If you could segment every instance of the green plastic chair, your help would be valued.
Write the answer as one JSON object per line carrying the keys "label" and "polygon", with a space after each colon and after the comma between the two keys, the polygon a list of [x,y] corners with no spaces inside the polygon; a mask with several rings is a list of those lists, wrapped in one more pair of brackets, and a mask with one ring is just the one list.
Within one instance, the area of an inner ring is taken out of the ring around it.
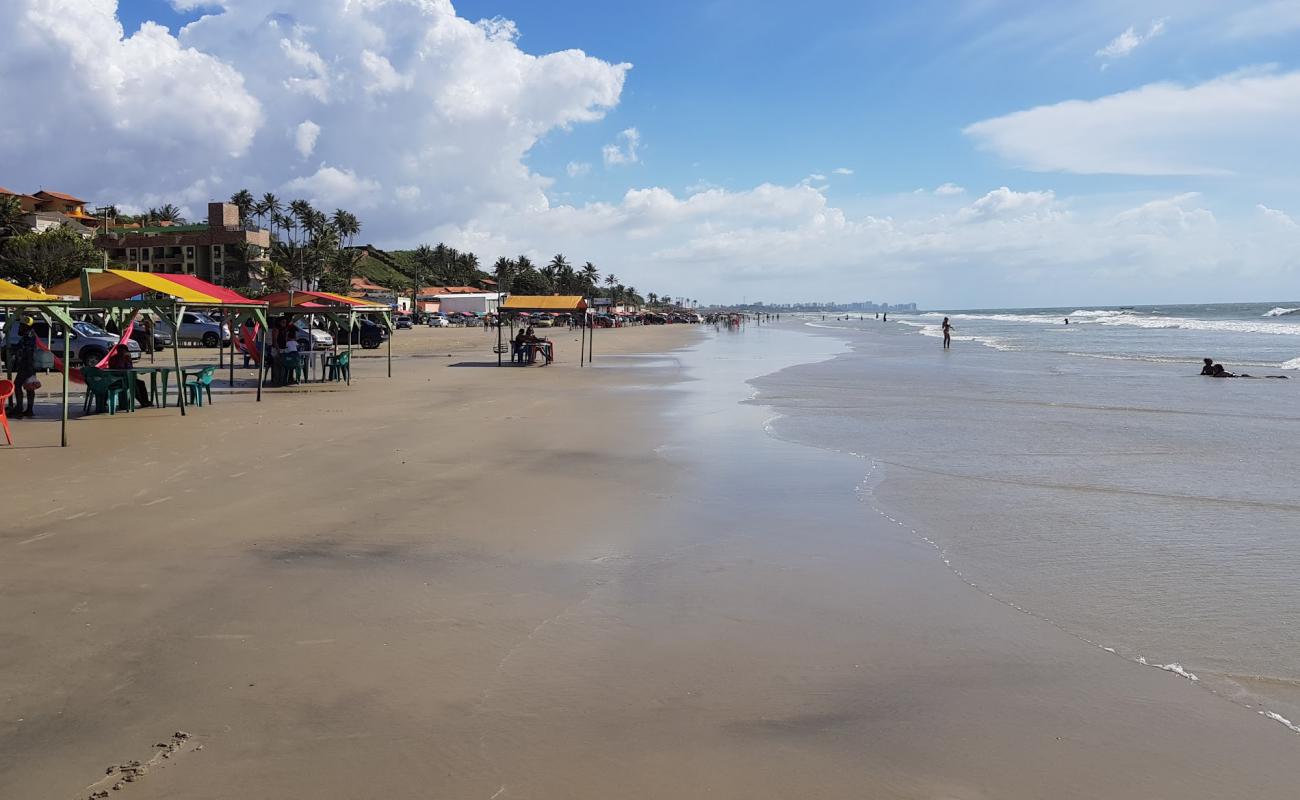
{"label": "green plastic chair", "polygon": [[212,402],[211,386],[215,373],[215,367],[206,367],[191,380],[184,384],[190,404],[200,407],[203,405],[203,397],[206,392],[208,403]]}
{"label": "green plastic chair", "polygon": [[300,374],[305,372],[305,363],[301,354],[294,352],[288,352],[280,354],[280,363],[284,384],[296,383]]}
{"label": "green plastic chair", "polygon": [[327,372],[327,380],[335,381],[344,380],[350,383],[350,352],[345,352],[327,357],[325,364]]}
{"label": "green plastic chair", "polygon": [[107,409],[110,415],[114,415],[119,407],[130,402],[130,398],[126,394],[126,385],[122,379],[110,375],[94,367],[83,367],[82,373],[87,386],[83,414],[90,414],[92,399],[98,412]]}

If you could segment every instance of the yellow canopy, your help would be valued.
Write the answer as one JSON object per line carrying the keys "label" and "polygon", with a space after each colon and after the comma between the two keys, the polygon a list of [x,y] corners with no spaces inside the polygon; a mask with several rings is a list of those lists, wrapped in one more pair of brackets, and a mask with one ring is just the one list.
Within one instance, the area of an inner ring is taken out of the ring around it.
{"label": "yellow canopy", "polygon": [[500,307],[501,311],[580,311],[586,309],[586,300],[581,296],[540,296],[510,295]]}
{"label": "yellow canopy", "polygon": [[37,293],[0,279],[0,301],[45,302],[62,302],[61,298],[52,295]]}

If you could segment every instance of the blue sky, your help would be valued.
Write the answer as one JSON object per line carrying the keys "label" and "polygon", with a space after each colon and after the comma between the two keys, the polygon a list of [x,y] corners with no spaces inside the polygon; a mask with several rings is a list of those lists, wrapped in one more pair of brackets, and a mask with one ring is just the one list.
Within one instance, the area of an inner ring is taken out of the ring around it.
{"label": "blue sky", "polygon": [[[1292,223],[1300,217],[1294,157],[1279,130],[1295,120],[1293,85],[1300,59],[1300,2],[1081,2],[1068,5],[977,0],[913,3],[714,1],[644,4],[470,0],[417,10],[409,1],[346,19],[307,0],[232,0],[202,8],[182,0],[122,0],[117,10],[126,54],[171,43],[139,31],[147,20],[162,25],[175,43],[228,66],[244,83],[217,82],[248,133],[159,130],[158,141],[221,154],[216,169],[183,164],[174,187],[122,165],[108,185],[121,206],[173,193],[185,201],[247,183],[357,207],[377,245],[405,246],[436,236],[489,256],[526,251],[617,264],[624,276],[722,301],[728,292],[781,299],[822,299],[820,287],[944,306],[1278,298],[1300,294]],[[350,142],[358,107],[374,122],[418,133],[412,152],[357,152]],[[438,69],[411,60],[406,34],[438,19],[456,23],[456,45],[437,55]],[[510,19],[509,79],[522,81],[516,93],[498,92],[500,41],[470,44],[478,19]],[[498,126],[486,136],[447,105],[444,90],[491,104]],[[146,147],[148,135],[94,119],[127,151]],[[377,31],[366,41],[341,31],[362,21]],[[422,102],[441,104],[437,115],[406,118]],[[68,38],[47,23],[34,34]],[[37,11],[50,0],[20,0]]]}

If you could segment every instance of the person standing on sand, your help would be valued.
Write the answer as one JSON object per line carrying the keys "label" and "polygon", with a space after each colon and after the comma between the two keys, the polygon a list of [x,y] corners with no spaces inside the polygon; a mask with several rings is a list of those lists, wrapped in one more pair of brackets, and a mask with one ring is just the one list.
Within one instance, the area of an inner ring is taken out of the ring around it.
{"label": "person standing on sand", "polygon": [[[15,389],[13,393],[14,412],[10,416],[17,418],[34,416],[34,405],[36,389],[41,385],[37,379],[36,356],[36,334],[33,318],[29,316],[23,320],[18,330],[18,340],[12,351],[14,360],[14,381]],[[24,409],[24,395],[26,399],[26,408]]]}
{"label": "person standing on sand", "polygon": [[943,349],[950,349],[951,343],[951,333],[952,327],[948,317],[944,317],[942,324],[943,340]]}

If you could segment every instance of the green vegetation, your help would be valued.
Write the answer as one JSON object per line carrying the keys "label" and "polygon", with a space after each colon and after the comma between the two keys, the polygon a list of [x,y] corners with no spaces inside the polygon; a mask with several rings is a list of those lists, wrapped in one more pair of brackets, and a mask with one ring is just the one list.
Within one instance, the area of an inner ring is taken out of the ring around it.
{"label": "green vegetation", "polygon": [[29,232],[5,237],[0,245],[0,277],[22,286],[38,285],[47,288],[79,275],[83,268],[103,267],[104,253],[93,246],[91,241],[68,227],[60,226],[40,232]]}

